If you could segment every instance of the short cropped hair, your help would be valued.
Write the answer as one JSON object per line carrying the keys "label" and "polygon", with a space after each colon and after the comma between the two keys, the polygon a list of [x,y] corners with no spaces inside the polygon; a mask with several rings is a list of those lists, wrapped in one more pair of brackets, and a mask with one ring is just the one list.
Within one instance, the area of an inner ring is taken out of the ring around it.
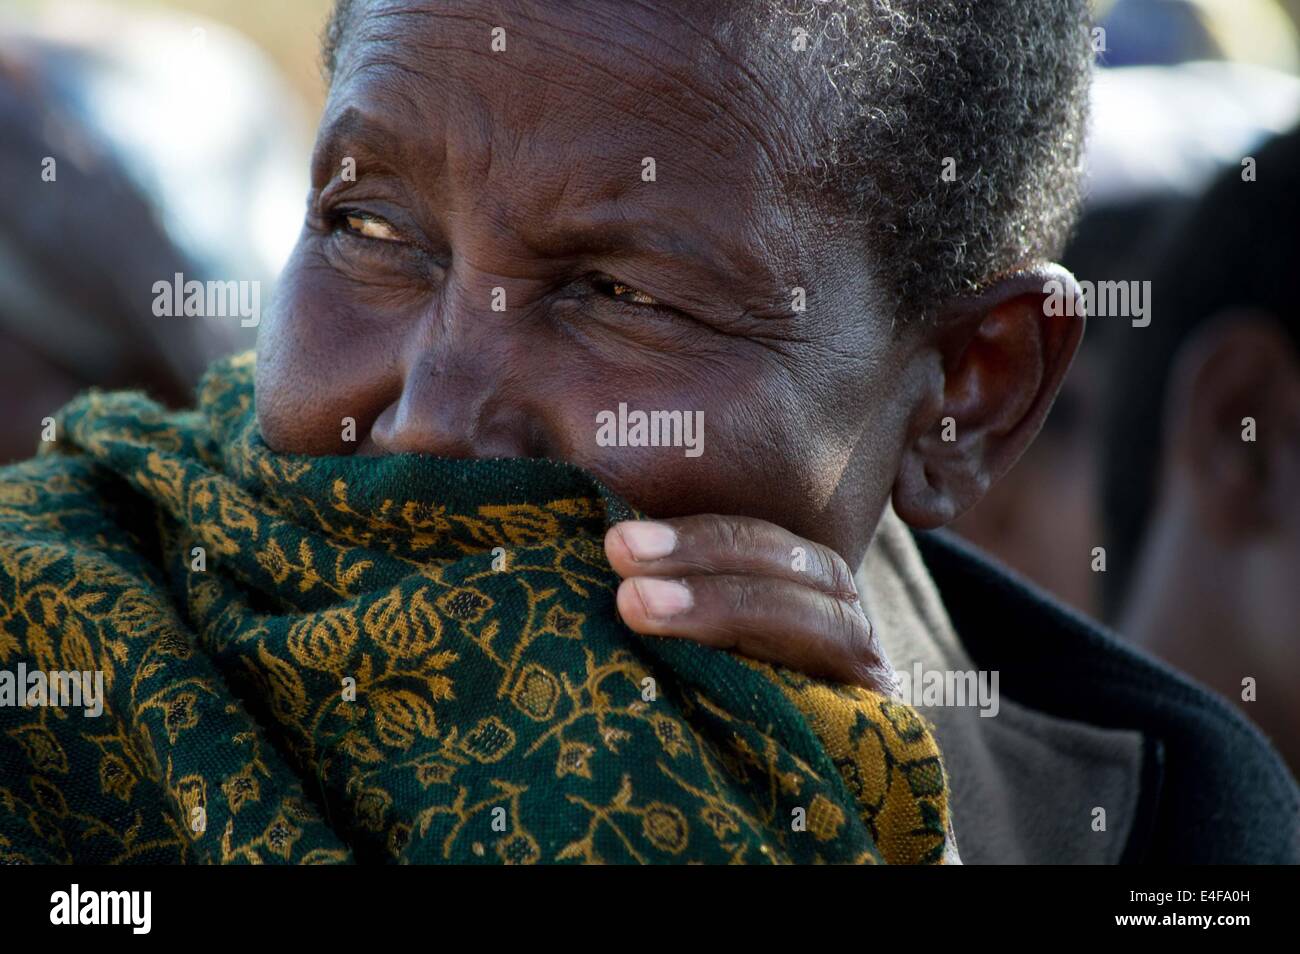
{"label": "short cropped hair", "polygon": [[[815,149],[814,183],[863,231],[884,287],[892,293],[899,317],[931,315],[945,300],[980,288],[991,280],[1060,253],[1078,208],[1092,52],[1088,0],[719,0],[733,36],[750,35],[790,53],[799,40],[826,90],[817,123],[825,138]],[[366,0],[338,0],[324,35],[323,60],[331,77],[349,24]]]}

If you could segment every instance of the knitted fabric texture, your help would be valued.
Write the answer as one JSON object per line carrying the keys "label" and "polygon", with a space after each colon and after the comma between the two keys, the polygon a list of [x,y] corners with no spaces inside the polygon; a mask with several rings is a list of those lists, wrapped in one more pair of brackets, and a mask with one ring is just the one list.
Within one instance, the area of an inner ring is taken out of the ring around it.
{"label": "knitted fabric texture", "polygon": [[[267,449],[254,418],[252,355],[221,362],[201,382],[197,411],[168,412],[138,394],[89,393],[63,409],[51,451],[0,472],[0,861],[50,863],[259,863],[280,862],[935,863],[944,859],[948,814],[944,768],[929,726],[911,708],[864,690],[831,685],[683,640],[638,636],[619,621],[601,539],[610,524],[636,515],[589,474],[549,461],[286,456]],[[103,674],[102,714],[55,699],[58,673]]]}

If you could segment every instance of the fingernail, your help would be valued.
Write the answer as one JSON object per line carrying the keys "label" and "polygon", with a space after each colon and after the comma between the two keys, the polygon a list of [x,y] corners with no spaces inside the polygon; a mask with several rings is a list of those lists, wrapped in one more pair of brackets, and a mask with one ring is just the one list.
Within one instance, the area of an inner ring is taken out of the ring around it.
{"label": "fingernail", "polygon": [[676,616],[690,609],[694,603],[690,589],[682,583],[675,581],[644,577],[635,577],[633,583],[647,613],[651,618],[664,619]]}
{"label": "fingernail", "polygon": [[665,524],[648,521],[627,521],[617,525],[621,537],[636,561],[654,560],[667,556],[673,552],[676,546],[676,532]]}

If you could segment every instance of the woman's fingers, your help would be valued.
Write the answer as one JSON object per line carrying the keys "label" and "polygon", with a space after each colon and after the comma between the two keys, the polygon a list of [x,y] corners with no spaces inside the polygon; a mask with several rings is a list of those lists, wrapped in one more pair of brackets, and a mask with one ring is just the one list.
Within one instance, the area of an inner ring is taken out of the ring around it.
{"label": "woman's fingers", "polygon": [[605,548],[612,567],[625,579],[618,592],[618,608],[629,628],[645,634],[688,638],[810,674],[893,693],[897,679],[859,604],[852,573],[836,552],[763,520],[737,516],[701,515],[657,521],[629,521],[615,525],[606,533]]}
{"label": "woman's fingers", "polygon": [[828,547],[799,537],[774,524],[753,518],[715,515],[701,515],[657,521],[628,521],[611,527],[605,539],[606,554],[616,572],[622,577],[645,576],[677,577],[716,574],[774,577],[813,587],[832,596],[851,601],[858,599],[853,575],[841,557]]}
{"label": "woman's fingers", "polygon": [[635,575],[622,581],[617,594],[618,609],[626,625],[640,634],[689,638],[712,647],[735,650],[745,655],[813,675],[893,694],[896,689],[896,676],[859,605],[788,580],[757,576],[708,575],[677,578]]}

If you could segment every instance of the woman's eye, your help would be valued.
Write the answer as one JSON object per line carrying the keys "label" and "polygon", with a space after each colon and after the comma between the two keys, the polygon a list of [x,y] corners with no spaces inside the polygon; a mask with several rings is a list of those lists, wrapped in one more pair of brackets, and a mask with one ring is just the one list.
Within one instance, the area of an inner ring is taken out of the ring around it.
{"label": "woman's eye", "polygon": [[611,297],[621,301],[645,305],[659,305],[658,300],[634,287],[623,283],[611,280],[605,280],[598,283],[603,291]]}
{"label": "woman's eye", "polygon": [[611,293],[614,297],[640,304],[653,305],[659,304],[657,300],[651,296],[635,288],[619,283],[613,283]]}
{"label": "woman's eye", "polygon": [[393,227],[383,219],[366,213],[354,212],[349,212],[344,214],[342,218],[348,230],[352,233],[363,237],[386,242],[401,242],[401,237]]}

